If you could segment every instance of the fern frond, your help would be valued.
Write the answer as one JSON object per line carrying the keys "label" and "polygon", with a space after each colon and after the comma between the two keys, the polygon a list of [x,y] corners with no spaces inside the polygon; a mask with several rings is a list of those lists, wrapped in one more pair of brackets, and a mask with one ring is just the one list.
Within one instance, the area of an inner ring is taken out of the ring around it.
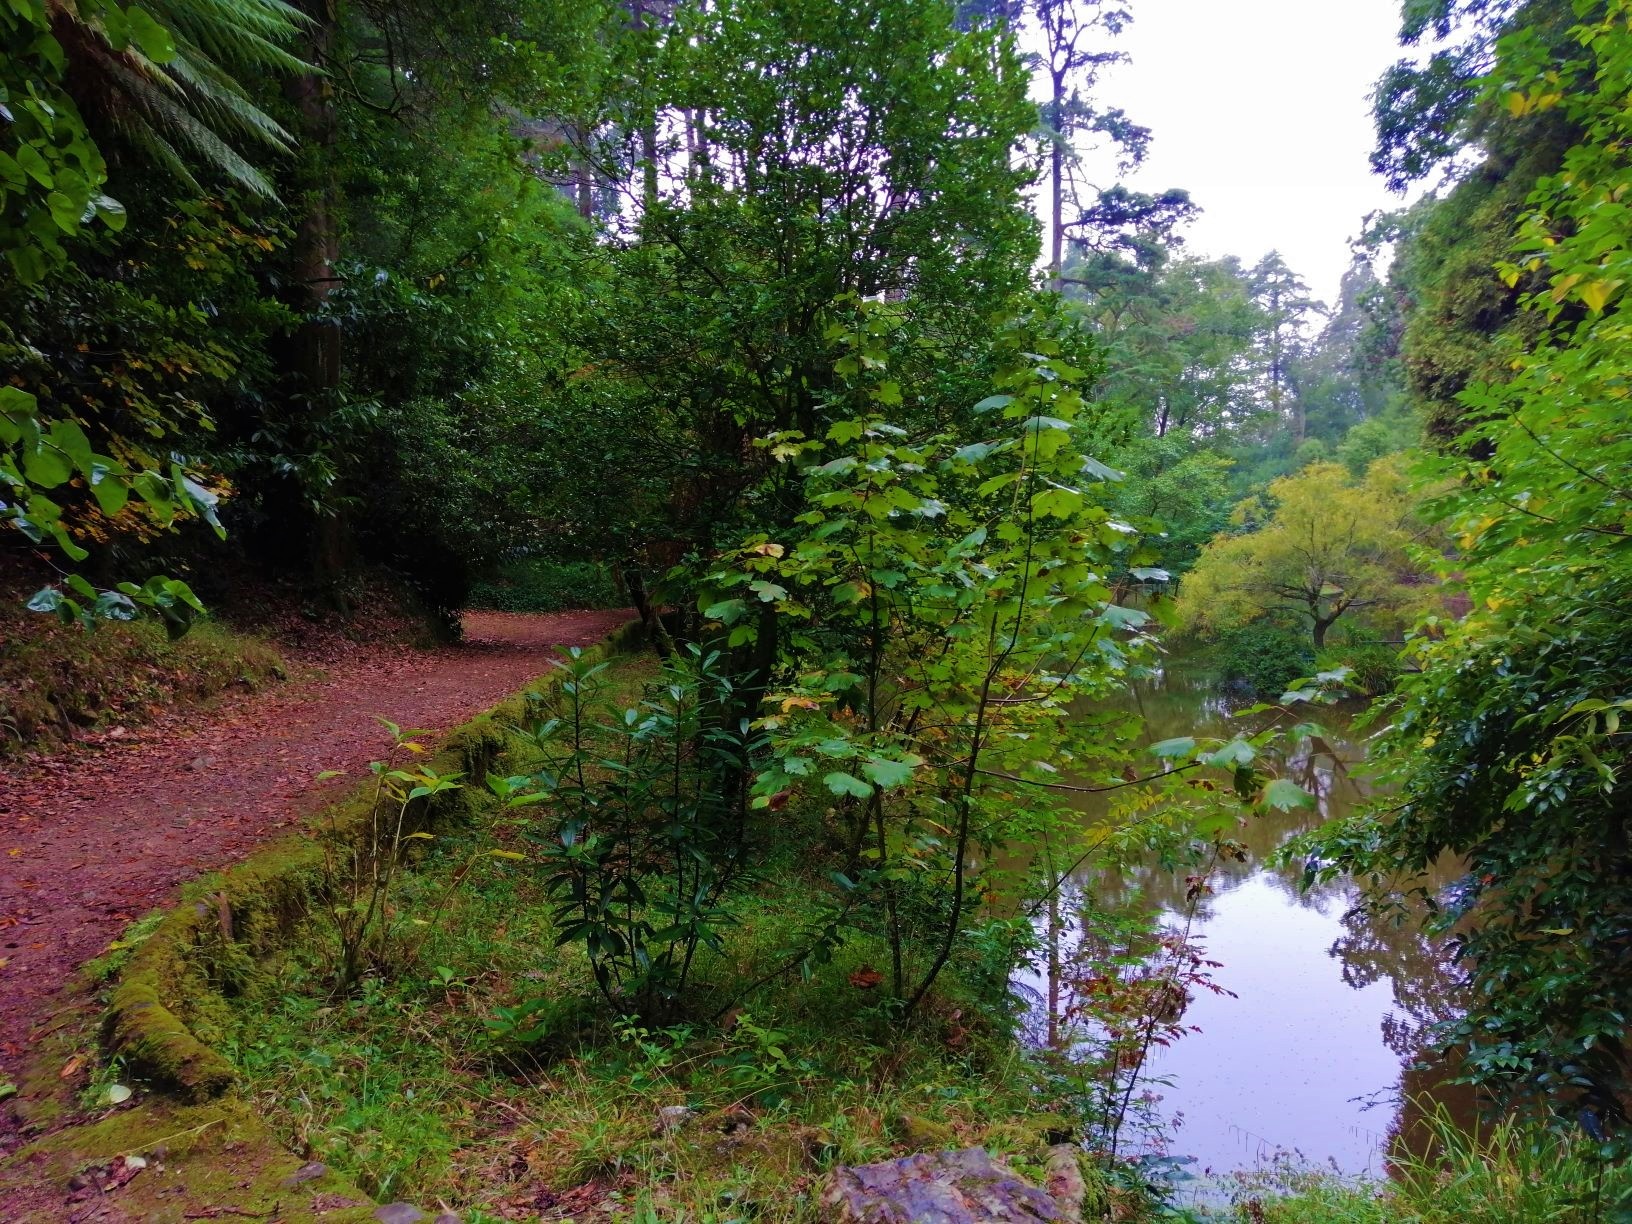
{"label": "fern frond", "polygon": [[257,195],[275,199],[271,182],[228,141],[246,140],[277,153],[288,153],[295,144],[290,134],[254,102],[239,77],[317,72],[287,48],[297,34],[310,26],[311,20],[283,0],[145,0],[148,12],[170,31],[177,52],[165,65],[154,63],[133,46],[115,50],[99,18],[64,0],[51,0],[60,42],[83,70],[74,74],[89,113],[101,115],[120,137],[193,190],[200,190],[194,170],[203,169],[238,183]]}
{"label": "fern frond", "polygon": [[299,74],[312,71],[311,67],[285,48],[297,34],[312,24],[309,18],[281,0],[155,0],[150,9],[173,33],[219,63],[243,70],[258,70]]}
{"label": "fern frond", "polygon": [[[116,61],[111,71],[122,84],[129,103],[138,111],[155,138],[163,141],[166,148],[179,157],[174,145],[179,141],[201,156],[204,165],[264,198],[276,199],[270,180],[228,145],[180,100],[184,95],[169,77],[161,73],[157,77]],[[178,176],[196,191],[198,182],[191,173]],[[175,164],[167,157],[161,162],[175,174]]]}
{"label": "fern frond", "polygon": [[194,192],[202,192],[202,188],[174,147],[156,131],[143,108],[125,107],[109,116],[110,125],[124,143],[171,175]]}
{"label": "fern frond", "polygon": [[252,102],[233,78],[216,64],[201,57],[195,49],[185,45],[179,47],[176,57],[165,66],[171,76],[184,87],[195,107],[212,115],[218,128],[231,128],[280,152],[287,152],[294,146],[291,134]]}

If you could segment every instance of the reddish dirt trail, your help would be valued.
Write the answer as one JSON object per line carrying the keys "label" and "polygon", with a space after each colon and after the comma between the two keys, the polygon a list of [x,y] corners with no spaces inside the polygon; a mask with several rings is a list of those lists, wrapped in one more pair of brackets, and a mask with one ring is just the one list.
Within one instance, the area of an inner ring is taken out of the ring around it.
{"label": "reddish dirt trail", "polygon": [[[16,1077],[33,1030],[51,1015],[54,997],[79,965],[101,953],[129,920],[166,901],[179,883],[233,863],[353,786],[390,742],[376,714],[410,728],[453,728],[546,672],[556,646],[590,645],[632,617],[627,610],[608,610],[539,616],[495,613],[467,614],[465,644],[428,651],[365,645],[316,680],[296,682],[205,711],[173,717],[96,753],[79,751],[0,776],[0,1082]],[[340,769],[345,777],[318,784],[315,774]]]}

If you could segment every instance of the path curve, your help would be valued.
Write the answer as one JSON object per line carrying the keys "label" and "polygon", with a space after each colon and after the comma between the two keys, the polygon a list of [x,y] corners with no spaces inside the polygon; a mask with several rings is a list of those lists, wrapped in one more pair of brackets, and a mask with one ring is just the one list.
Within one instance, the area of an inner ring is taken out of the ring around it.
{"label": "path curve", "polygon": [[[469,613],[464,644],[427,650],[365,645],[314,680],[294,682],[191,715],[176,714],[95,754],[79,751],[0,777],[0,1083],[18,1076],[34,1030],[51,1015],[54,998],[80,965],[101,953],[129,921],[169,899],[178,885],[200,874],[230,865],[356,785],[370,761],[383,756],[390,740],[375,715],[411,728],[452,729],[547,672],[556,647],[592,644],[632,618],[633,612],[621,609],[540,615]],[[344,770],[344,777],[319,784],[314,775],[325,770]],[[0,1119],[0,1152],[7,1126]]]}

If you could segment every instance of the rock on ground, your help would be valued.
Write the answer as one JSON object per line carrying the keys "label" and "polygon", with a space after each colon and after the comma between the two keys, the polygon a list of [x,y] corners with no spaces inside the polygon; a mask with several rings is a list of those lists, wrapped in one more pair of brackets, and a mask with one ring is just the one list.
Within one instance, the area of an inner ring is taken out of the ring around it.
{"label": "rock on ground", "polygon": [[1073,1210],[1015,1174],[1008,1166],[979,1147],[961,1150],[925,1153],[864,1166],[841,1167],[833,1172],[823,1195],[824,1218],[839,1224],[985,1224],[1002,1221],[1080,1221],[1081,1200],[1078,1196]]}

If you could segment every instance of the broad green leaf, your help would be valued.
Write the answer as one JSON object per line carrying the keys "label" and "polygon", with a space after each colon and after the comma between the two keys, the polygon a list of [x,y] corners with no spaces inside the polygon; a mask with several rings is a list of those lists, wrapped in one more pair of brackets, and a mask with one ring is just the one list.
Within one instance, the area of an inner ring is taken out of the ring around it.
{"label": "broad green leaf", "polygon": [[54,186],[54,178],[49,165],[37,149],[30,144],[24,143],[18,149],[15,156],[18,165],[41,186],[49,189]]}
{"label": "broad green leaf", "polygon": [[50,524],[48,530],[58,547],[71,559],[77,562],[85,560],[89,555],[89,551],[77,543],[69,534],[65,525],[59,521]]}
{"label": "broad green leaf", "polygon": [[49,435],[50,442],[59,449],[72,464],[88,477],[91,473],[93,454],[91,445],[82,428],[74,421],[64,420],[53,423]]}
{"label": "broad green leaf", "polygon": [[833,596],[836,602],[842,605],[860,603],[868,594],[862,585],[852,581],[841,584],[833,589]]}
{"label": "broad green leaf", "polygon": [[986,458],[997,449],[996,445],[982,442],[968,444],[954,450],[952,456],[955,461],[973,464],[977,464]]}
{"label": "broad green leaf", "polygon": [[1150,750],[1154,755],[1166,759],[1185,757],[1191,754],[1196,747],[1196,740],[1192,737],[1176,737],[1161,741],[1152,745]]}
{"label": "broad green leaf", "polygon": [[1088,456],[1083,456],[1079,468],[1080,473],[1098,480],[1116,482],[1125,479],[1125,473],[1112,468],[1096,459]]}
{"label": "broad green leaf", "polygon": [[784,600],[789,596],[786,588],[776,583],[766,580],[755,580],[749,584],[750,590],[757,594],[761,602],[773,602]]}
{"label": "broad green leaf", "polygon": [[741,618],[748,606],[743,599],[730,599],[714,603],[703,609],[703,617],[708,620],[716,620],[728,625]]}
{"label": "broad green leaf", "polygon": [[1068,518],[1077,511],[1082,502],[1082,494],[1074,490],[1061,488],[1049,488],[1033,497],[1031,505],[1032,513],[1039,518],[1049,517]]}
{"label": "broad green leaf", "polygon": [[1117,628],[1128,628],[1137,629],[1148,623],[1150,619],[1149,615],[1140,609],[1129,608],[1114,604],[1108,604],[1103,608],[1099,619],[1105,623]]}
{"label": "broad green leaf", "polygon": [[36,397],[18,388],[7,385],[0,385],[0,413],[19,416],[27,415],[31,416],[38,410]]}
{"label": "broad green leaf", "polygon": [[902,404],[903,400],[900,385],[894,381],[885,381],[878,384],[871,392],[872,398],[879,403],[888,406],[897,406]]}
{"label": "broad green leaf", "polygon": [[83,207],[64,192],[53,190],[46,196],[46,204],[53,220],[63,233],[71,235],[78,231],[83,213]]}
{"label": "broad green leaf", "polygon": [[151,15],[139,6],[130,6],[125,11],[131,39],[146,57],[157,64],[167,63],[175,57],[176,49],[171,33]]}
{"label": "broad green leaf", "polygon": [[922,758],[912,757],[906,760],[894,760],[874,756],[861,764],[861,771],[869,780],[886,789],[905,785],[911,778],[916,766],[922,763]]}
{"label": "broad green leaf", "polygon": [[861,798],[870,797],[873,788],[866,782],[842,771],[833,771],[824,776],[823,782],[833,794],[846,794]]}
{"label": "broad green leaf", "polygon": [[1203,759],[1206,765],[1222,768],[1231,768],[1251,764],[1257,757],[1257,750],[1249,743],[1240,739],[1236,739],[1207,754]]}
{"label": "broad green leaf", "polygon": [[1290,780],[1283,778],[1278,778],[1269,782],[1264,788],[1262,798],[1267,805],[1281,811],[1289,811],[1295,808],[1313,808],[1316,803],[1315,797]]}
{"label": "broad green leaf", "polygon": [[1026,432],[1069,431],[1071,422],[1062,419],[1043,415],[1037,415],[1030,418],[1023,424]]}
{"label": "broad green leaf", "polygon": [[116,233],[123,231],[126,226],[128,215],[124,205],[112,197],[102,194],[92,200],[97,217],[111,230]]}
{"label": "broad green leaf", "polygon": [[40,488],[49,489],[58,487],[71,478],[72,470],[66,457],[54,447],[47,446],[24,455],[23,472],[30,483]]}
{"label": "broad green leaf", "polygon": [[120,513],[128,502],[130,491],[126,482],[111,474],[109,469],[101,463],[93,463],[89,479],[91,491],[104,515],[112,517]]}

